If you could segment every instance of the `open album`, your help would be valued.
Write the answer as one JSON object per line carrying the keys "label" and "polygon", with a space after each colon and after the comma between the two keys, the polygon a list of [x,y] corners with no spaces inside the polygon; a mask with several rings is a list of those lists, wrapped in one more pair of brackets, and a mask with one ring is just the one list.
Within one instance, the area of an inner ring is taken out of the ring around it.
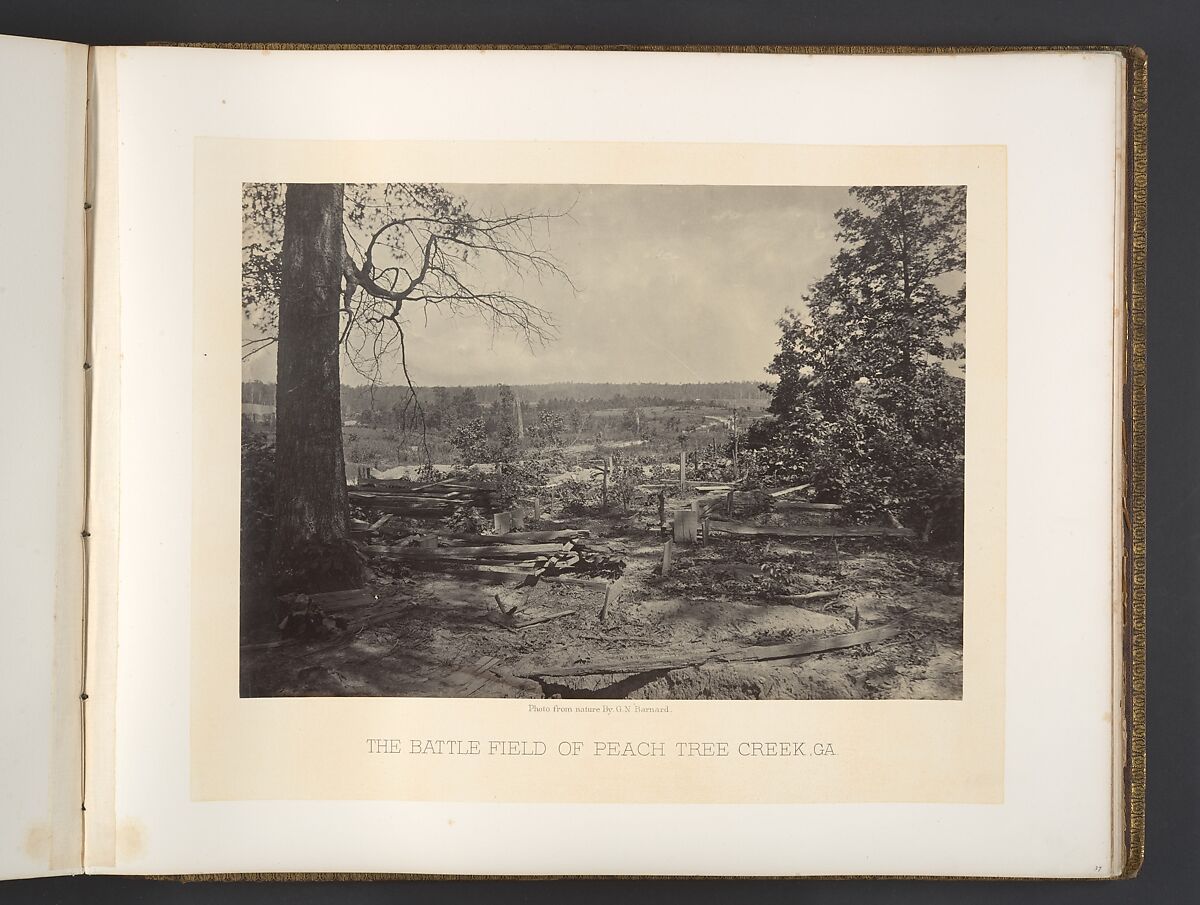
{"label": "open album", "polygon": [[1145,56],[1124,49],[936,52],[798,49],[676,50],[107,48],[0,38],[1,169],[0,320],[7,338],[2,562],[0,873],[452,875],[1121,877],[1141,864],[1144,788],[1144,350]]}

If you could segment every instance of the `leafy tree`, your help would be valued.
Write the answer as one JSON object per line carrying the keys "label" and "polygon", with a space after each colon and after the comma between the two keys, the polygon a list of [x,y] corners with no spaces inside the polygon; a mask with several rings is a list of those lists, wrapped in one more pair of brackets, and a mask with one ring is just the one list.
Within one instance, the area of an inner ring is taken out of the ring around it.
{"label": "leafy tree", "polygon": [[477,417],[456,426],[451,434],[450,441],[458,453],[461,463],[466,466],[484,463],[500,466],[512,460],[515,452],[515,436],[510,427],[504,425],[495,433],[489,432],[487,423],[483,417]]}
{"label": "leafy tree", "polygon": [[566,421],[559,412],[539,407],[537,422],[529,430],[530,439],[534,444],[545,446],[556,446],[560,444],[562,435],[567,429]]}
{"label": "leafy tree", "polygon": [[805,313],[789,309],[780,323],[779,350],[768,369],[779,381],[768,388],[771,418],[751,428],[749,446],[763,450],[759,462],[780,477],[812,480],[822,497],[841,500],[853,509],[911,521],[923,519],[928,536],[936,521],[962,509],[964,385],[950,370],[966,356],[961,334],[965,313],[965,235],[966,195],[964,187],[857,187],[850,192],[857,205],[837,211],[839,249],[828,272],[804,297]]}

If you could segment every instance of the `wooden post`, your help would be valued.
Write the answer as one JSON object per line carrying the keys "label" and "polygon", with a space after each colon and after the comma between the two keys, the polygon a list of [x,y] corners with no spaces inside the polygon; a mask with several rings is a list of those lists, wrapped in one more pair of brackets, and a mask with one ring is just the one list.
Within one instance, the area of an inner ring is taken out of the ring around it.
{"label": "wooden post", "polygon": [[673,541],[669,538],[664,542],[661,572],[663,577],[669,576],[671,570],[673,553]]}
{"label": "wooden post", "polygon": [[700,537],[701,543],[706,543],[708,538],[709,519],[706,517],[701,520],[700,527],[701,532]]}
{"label": "wooden post", "polygon": [[517,531],[523,530],[525,526],[525,511],[522,507],[518,506],[509,512],[512,522],[512,530]]}
{"label": "wooden post", "polygon": [[726,515],[732,519],[734,508],[734,492],[732,489],[728,491],[726,499]]}
{"label": "wooden post", "polygon": [[665,534],[666,530],[664,526],[665,520],[665,493],[660,489],[657,494],[658,512],[658,520],[660,535]]}
{"label": "wooden post", "polygon": [[535,521],[540,521],[542,515],[540,494],[536,494],[531,502],[529,514],[530,518]]}
{"label": "wooden post", "polygon": [[624,579],[623,577],[609,583],[606,589],[605,599],[600,612],[600,622],[606,622],[612,611],[616,608],[619,598],[624,586]]}
{"label": "wooden post", "polygon": [[494,514],[494,532],[499,535],[508,533],[512,531],[513,523],[512,512],[500,512]]}
{"label": "wooden post", "polygon": [[608,504],[608,482],[611,465],[611,459],[607,459],[602,465],[602,508],[607,510]]}
{"label": "wooden post", "polygon": [[686,467],[687,469],[686,458],[687,454],[685,449],[681,449],[680,456],[680,470],[679,487],[681,492],[685,490],[686,486]]}

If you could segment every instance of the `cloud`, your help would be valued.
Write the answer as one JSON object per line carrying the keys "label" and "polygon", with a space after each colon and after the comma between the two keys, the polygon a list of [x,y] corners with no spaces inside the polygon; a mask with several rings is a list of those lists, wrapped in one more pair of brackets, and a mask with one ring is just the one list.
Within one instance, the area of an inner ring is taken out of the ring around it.
{"label": "cloud", "polygon": [[[480,318],[430,315],[428,327],[418,310],[407,332],[408,366],[415,382],[427,385],[507,383],[733,380],[760,380],[779,339],[776,323],[787,306],[798,307],[805,289],[824,274],[836,249],[834,212],[848,202],[843,188],[775,186],[448,185],[476,208],[494,212],[531,211],[570,212],[536,226],[533,238],[550,249],[579,291],[552,276],[540,281],[481,259],[471,276],[476,285],[504,289],[524,297],[551,313],[560,330],[558,340],[543,348],[531,347],[510,333],[494,334]],[[274,379],[273,356],[252,358],[245,372],[265,380]],[[399,368],[384,368],[385,380],[400,380]]]}

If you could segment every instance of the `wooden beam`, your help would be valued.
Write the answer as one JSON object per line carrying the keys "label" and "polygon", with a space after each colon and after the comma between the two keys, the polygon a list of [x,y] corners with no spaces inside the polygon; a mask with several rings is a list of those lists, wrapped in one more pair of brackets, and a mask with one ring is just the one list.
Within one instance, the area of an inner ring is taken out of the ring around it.
{"label": "wooden beam", "polygon": [[[534,574],[532,568],[524,568],[511,564],[474,563],[468,560],[460,560],[445,558],[430,558],[426,560],[418,560],[414,563],[432,570],[443,569],[458,575],[475,575],[498,578],[511,577],[528,578]],[[583,587],[598,590],[607,590],[610,583],[607,579],[578,577],[569,575],[540,575],[538,581]]]}
{"label": "wooden beam", "polygon": [[800,501],[782,500],[776,504],[776,509],[784,510],[834,512],[842,510],[843,506],[839,504],[827,503],[817,503],[805,501]]}
{"label": "wooden beam", "polygon": [[548,543],[550,544],[497,544],[482,546],[451,546],[432,549],[420,546],[367,545],[366,550],[371,553],[379,554],[398,559],[425,559],[429,558],[470,560],[479,559],[533,559],[541,555],[563,552],[562,544]]}
{"label": "wooden beam", "polygon": [[770,496],[777,498],[792,494],[808,488],[812,486],[810,482],[805,484],[798,485],[776,491],[770,492]]}
{"label": "wooden beam", "polygon": [[560,612],[518,624],[514,624],[512,628],[518,631],[529,627],[572,615],[576,614],[577,610],[566,610]]}
{"label": "wooden beam", "polygon": [[444,536],[451,546],[464,541],[471,545],[509,544],[562,542],[591,536],[587,529],[563,529],[558,530],[511,532],[501,535],[475,535],[457,534]]}

